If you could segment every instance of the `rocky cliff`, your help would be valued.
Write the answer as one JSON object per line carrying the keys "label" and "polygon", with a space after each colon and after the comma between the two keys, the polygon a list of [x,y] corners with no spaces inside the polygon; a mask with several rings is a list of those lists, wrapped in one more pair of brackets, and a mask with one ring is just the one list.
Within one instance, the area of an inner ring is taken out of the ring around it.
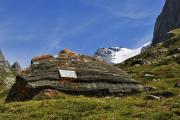
{"label": "rocky cliff", "polygon": [[154,35],[153,39],[152,44],[154,44],[154,45],[160,42],[167,40],[169,37],[169,36],[168,32],[172,30],[180,27],[180,0],[166,0],[164,7],[161,13],[157,19],[154,30]]}

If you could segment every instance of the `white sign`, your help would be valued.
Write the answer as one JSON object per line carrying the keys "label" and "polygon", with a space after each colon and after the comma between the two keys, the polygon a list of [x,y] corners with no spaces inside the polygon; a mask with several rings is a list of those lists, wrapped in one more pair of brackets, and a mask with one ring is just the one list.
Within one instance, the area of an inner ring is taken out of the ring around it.
{"label": "white sign", "polygon": [[59,73],[61,77],[66,78],[77,78],[76,72],[75,71],[63,70],[59,70]]}

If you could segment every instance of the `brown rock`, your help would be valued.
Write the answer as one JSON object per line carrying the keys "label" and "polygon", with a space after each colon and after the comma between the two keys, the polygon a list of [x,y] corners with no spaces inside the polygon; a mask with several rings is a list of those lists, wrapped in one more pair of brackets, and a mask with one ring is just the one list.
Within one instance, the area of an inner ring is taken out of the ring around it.
{"label": "brown rock", "polygon": [[31,64],[33,64],[37,62],[39,62],[43,60],[48,60],[53,58],[53,56],[49,55],[40,55],[42,56],[38,56],[33,58],[32,57]]}

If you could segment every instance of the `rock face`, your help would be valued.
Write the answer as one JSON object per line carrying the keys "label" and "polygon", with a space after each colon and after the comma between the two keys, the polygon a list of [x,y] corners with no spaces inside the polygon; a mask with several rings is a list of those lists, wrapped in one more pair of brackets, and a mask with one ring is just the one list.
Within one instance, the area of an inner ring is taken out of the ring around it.
{"label": "rock face", "polygon": [[[66,49],[59,53],[58,58],[51,57],[47,57],[48,55],[39,56],[38,59],[32,59],[34,60],[30,66],[30,67],[20,73],[16,78],[16,82],[11,89],[7,98],[6,102],[16,101],[20,101],[29,100],[42,91],[46,89],[58,90],[58,91],[70,94],[81,94],[89,96],[98,96],[130,94],[135,92],[139,92],[143,90],[143,86],[136,81],[131,78],[127,73],[96,58],[82,55],[76,53]],[[59,71],[67,71],[62,73]]]}
{"label": "rock face", "polygon": [[161,13],[157,19],[154,30],[154,35],[152,43],[154,45],[160,42],[164,41],[168,39],[170,35],[167,33],[174,29],[179,28],[180,28],[180,0],[166,0],[164,7]]}
{"label": "rock face", "polygon": [[2,52],[1,51],[0,49],[0,66],[5,67],[10,67],[10,64],[9,63],[5,58]]}
{"label": "rock face", "polygon": [[14,85],[15,80],[15,76],[11,69],[9,62],[6,60],[2,52],[0,50],[0,90],[4,88],[8,88],[12,86],[13,83]]}

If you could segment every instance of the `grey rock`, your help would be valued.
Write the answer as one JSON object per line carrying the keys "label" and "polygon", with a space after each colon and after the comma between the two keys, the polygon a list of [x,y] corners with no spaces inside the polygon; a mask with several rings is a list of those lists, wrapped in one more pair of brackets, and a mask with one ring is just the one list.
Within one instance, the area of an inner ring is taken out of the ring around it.
{"label": "grey rock", "polygon": [[168,32],[176,28],[179,28],[180,26],[180,0],[166,0],[164,7],[161,13],[158,17],[156,22],[154,30],[154,34],[152,42],[153,46],[154,45],[160,42],[167,40],[170,36],[170,34],[168,34]]}
{"label": "grey rock", "polygon": [[16,63],[12,63],[14,64],[10,67],[12,68],[16,70],[16,71],[20,71],[21,69],[21,67],[19,63],[18,62],[14,62]]}
{"label": "grey rock", "polygon": [[143,65],[148,63],[148,61],[144,59],[133,59],[133,62],[132,60],[131,66],[136,66]]}
{"label": "grey rock", "polygon": [[5,86],[8,88],[12,87],[12,86],[15,82],[15,76],[7,76],[4,81]]}
{"label": "grey rock", "polygon": [[157,82],[155,81],[160,81],[162,79],[152,79],[152,81]]}
{"label": "grey rock", "polygon": [[150,74],[146,74],[143,76],[148,77],[154,77],[156,75]]}
{"label": "grey rock", "polygon": [[169,54],[169,55],[178,54],[180,53],[180,48],[176,48],[172,50],[171,50]]}
{"label": "grey rock", "polygon": [[178,54],[173,54],[173,56],[172,57],[176,59],[176,58],[180,58],[180,53],[176,53]]}
{"label": "grey rock", "polygon": [[174,87],[176,87],[180,88],[180,82],[178,82],[174,84]]}
{"label": "grey rock", "polygon": [[1,50],[0,51],[0,66],[3,67],[10,67],[10,64],[9,63],[5,58]]}
{"label": "grey rock", "polygon": [[143,98],[146,100],[159,100],[157,101],[161,100],[160,97],[153,95],[147,95]]}
{"label": "grey rock", "polygon": [[[143,86],[138,82],[132,79],[131,76],[122,70],[111,65],[96,58],[88,56],[82,56],[73,52],[67,50],[60,53],[58,58],[51,58],[46,56],[36,57],[36,59],[33,59],[33,63],[35,62],[39,62],[39,64],[31,64],[30,67],[20,73],[16,78],[16,83],[12,87],[6,100],[6,102],[17,101],[29,100],[31,99],[40,92],[45,89],[51,89],[70,94],[81,94],[89,96],[110,96],[112,95],[119,96],[123,94],[131,94],[137,92],[143,92]],[[64,78],[59,74],[59,70],[75,71],[76,75],[77,75],[77,79],[71,78]]]}
{"label": "grey rock", "polygon": [[11,84],[14,84],[15,80],[15,76],[10,67],[10,64],[9,63],[5,58],[2,52],[1,51],[0,49],[0,74],[1,72],[0,77],[0,81],[1,87],[5,88],[9,88],[13,85]]}
{"label": "grey rock", "polygon": [[145,86],[144,89],[144,91],[153,91],[157,90],[157,88],[152,86]]}

